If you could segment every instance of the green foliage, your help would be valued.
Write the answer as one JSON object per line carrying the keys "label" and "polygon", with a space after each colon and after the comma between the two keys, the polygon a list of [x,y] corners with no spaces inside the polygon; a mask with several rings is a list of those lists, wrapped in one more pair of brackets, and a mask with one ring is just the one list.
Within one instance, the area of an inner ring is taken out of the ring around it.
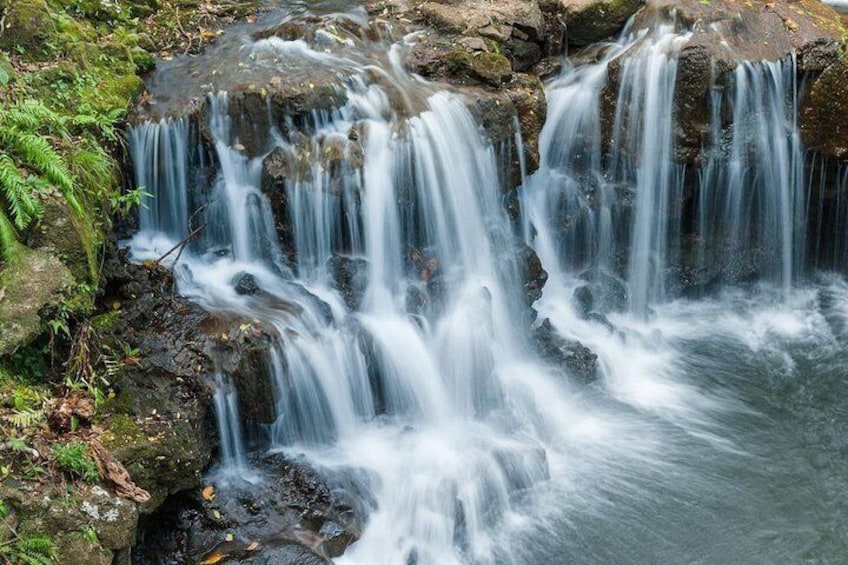
{"label": "green foliage", "polygon": [[43,209],[39,197],[55,189],[62,193],[75,212],[81,216],[83,212],[75,191],[75,178],[68,165],[57,147],[63,140],[66,144],[70,137],[64,118],[38,101],[28,100],[2,109],[0,113],[0,241],[2,254],[10,259],[14,253],[14,230],[23,230],[42,217]]}
{"label": "green foliage", "polygon": [[3,363],[5,371],[16,378],[16,380],[26,383],[37,383],[43,379],[47,372],[48,367],[47,362],[49,358],[50,350],[49,345],[42,339],[19,349],[14,353],[4,358]]}
{"label": "green foliage", "polygon": [[76,441],[64,445],[56,444],[53,447],[55,461],[62,470],[72,477],[76,478],[80,478],[88,482],[96,482],[99,478],[97,466],[93,458],[89,455],[86,444],[81,441]]}
{"label": "green foliage", "polygon": [[56,551],[55,544],[49,536],[43,535],[34,535],[25,537],[18,537],[12,542],[5,545],[0,545],[0,561],[10,565],[48,565],[54,562],[56,555]]}

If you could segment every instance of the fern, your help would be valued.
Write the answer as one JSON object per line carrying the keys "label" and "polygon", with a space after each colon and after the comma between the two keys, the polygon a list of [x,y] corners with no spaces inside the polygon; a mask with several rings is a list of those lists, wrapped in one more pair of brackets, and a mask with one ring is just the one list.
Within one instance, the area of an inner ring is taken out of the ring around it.
{"label": "fern", "polygon": [[13,160],[8,154],[2,153],[0,157],[0,188],[7,208],[11,215],[11,220],[17,229],[23,229],[40,216],[43,211],[40,202],[35,198],[29,182],[21,173]]}
{"label": "fern", "polygon": [[71,172],[80,184],[88,193],[100,196],[110,187],[116,184],[117,173],[114,162],[102,147],[91,142],[85,141],[74,145],[67,157],[68,162]]}
{"label": "fern", "polygon": [[61,189],[69,192],[73,190],[74,180],[64,160],[51,146],[45,137],[13,128],[0,129],[0,140],[29,167],[37,170]]}
{"label": "fern", "polygon": [[19,538],[9,545],[0,546],[0,558],[3,562],[11,564],[36,565],[49,565],[54,561],[56,554],[55,544],[49,536],[41,535],[34,535],[23,538]]}
{"label": "fern", "polygon": [[44,415],[43,410],[24,409],[22,410],[18,410],[9,415],[4,416],[4,419],[17,428],[27,428],[35,425],[43,419]]}
{"label": "fern", "polygon": [[46,107],[42,102],[35,100],[26,100],[9,108],[0,120],[7,125],[23,129],[37,131],[48,126],[53,132],[67,137],[66,123],[67,119]]}

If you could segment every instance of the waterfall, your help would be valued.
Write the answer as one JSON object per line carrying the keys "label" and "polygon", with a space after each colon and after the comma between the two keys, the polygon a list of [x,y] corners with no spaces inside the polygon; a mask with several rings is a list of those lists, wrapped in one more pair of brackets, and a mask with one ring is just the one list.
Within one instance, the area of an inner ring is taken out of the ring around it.
{"label": "waterfall", "polygon": [[[601,269],[627,283],[630,311],[644,317],[650,307],[680,294],[682,272],[709,273],[710,282],[733,282],[747,275],[780,283],[786,292],[803,273],[805,261],[806,183],[803,149],[797,124],[798,90],[795,57],[776,62],[742,63],[727,77],[728,85],[714,84],[709,102],[710,137],[702,151],[703,163],[694,182],[677,159],[675,141],[676,59],[688,36],[675,33],[671,27],[659,26],[654,32],[624,39],[609,49],[599,62],[572,70],[552,83],[549,92],[551,110],[542,135],[543,162],[528,191],[525,233],[535,233],[535,246],[552,249],[551,257],[577,276],[587,269]],[[618,66],[615,111],[609,139],[604,140],[601,110],[608,69],[613,64]],[[749,265],[755,272],[734,274],[735,263]]]}
{"label": "waterfall", "polygon": [[[503,161],[460,95],[402,71],[397,45],[379,63],[314,51],[303,41],[264,40],[253,45],[316,65],[357,70],[344,84],[347,102],[297,121],[279,118],[256,156],[246,150],[230,93],[208,94],[201,114],[212,139],[201,139],[189,118],[142,123],[129,129],[136,184],[156,195],[149,209],[140,210],[140,230],[128,244],[137,260],[157,256],[200,227],[173,268],[180,293],[209,310],[262,321],[277,330],[266,360],[276,419],[256,439],[266,449],[303,457],[322,472],[345,477],[363,497],[367,526],[338,563],[527,563],[568,561],[613,562],[625,554],[645,558],[663,540],[652,525],[671,530],[710,517],[712,498],[748,454],[726,422],[757,430],[762,423],[733,394],[711,390],[712,369],[727,381],[723,355],[697,366],[703,352],[687,341],[701,339],[736,363],[752,350],[781,371],[795,363],[773,340],[803,339],[822,322],[800,320],[814,300],[793,286],[801,281],[810,246],[831,246],[827,235],[846,228],[845,212],[830,213],[831,181],[808,179],[796,120],[798,101],[795,60],[742,64],[711,91],[710,134],[695,175],[677,160],[675,92],[679,51],[688,37],[665,25],[602,47],[596,62],[570,66],[548,85],[549,115],[540,139],[541,167],[520,186],[521,226],[515,226],[504,209]],[[244,433],[231,376],[214,374],[222,467],[249,479]],[[599,381],[579,387],[567,368],[542,357],[533,337],[550,326],[554,340],[585,345],[597,355]],[[549,276],[531,328],[515,251],[521,242],[532,245]],[[731,293],[727,301],[674,302],[683,292],[682,273],[706,273],[703,280]],[[753,274],[734,265],[749,258],[756,279],[778,285],[780,298],[751,299],[733,286]],[[559,532],[558,545],[527,550],[523,543]],[[597,549],[610,531],[619,552],[613,556]],[[665,519],[656,485],[662,485],[673,511]],[[235,287],[248,275],[258,291],[240,294]],[[585,288],[592,300],[579,312],[574,297]],[[267,186],[268,162],[280,169],[276,185]],[[808,234],[803,225],[815,211],[819,227]],[[735,521],[708,532],[735,531],[746,516]],[[682,552],[668,562],[697,560],[699,554]],[[848,174],[827,169],[846,186]]]}

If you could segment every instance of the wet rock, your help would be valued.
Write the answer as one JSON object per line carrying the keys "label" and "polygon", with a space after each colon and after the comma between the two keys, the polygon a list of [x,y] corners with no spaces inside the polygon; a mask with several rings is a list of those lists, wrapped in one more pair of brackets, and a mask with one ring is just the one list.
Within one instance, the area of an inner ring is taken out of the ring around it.
{"label": "wet rock", "polygon": [[[479,89],[474,89],[469,92],[473,97],[473,103],[470,107],[471,112],[480,123],[487,136],[496,147],[509,149],[502,159],[508,164],[509,177],[505,179],[504,188],[509,189],[521,185],[521,164],[522,158],[528,174],[537,170],[540,162],[539,147],[539,137],[546,118],[547,106],[543,85],[537,77],[531,75],[516,73],[508,85],[496,92]],[[524,150],[524,155],[519,155],[515,143],[515,127],[517,121]]]}
{"label": "wet rock", "polygon": [[592,308],[597,311],[604,313],[624,310],[628,307],[629,301],[627,287],[622,280],[600,268],[592,268],[581,273],[580,278],[588,283],[586,288],[590,291]]}
{"label": "wet rock", "polygon": [[335,288],[340,292],[346,304],[351,310],[356,311],[360,308],[367,285],[367,261],[362,258],[357,258],[334,254],[328,261],[328,268],[331,274]]}
{"label": "wet rock", "polygon": [[253,295],[261,290],[256,280],[255,276],[249,273],[243,272],[238,274],[234,277],[232,282],[235,292],[240,295]]}
{"label": "wet rock", "polygon": [[572,341],[561,337],[552,325],[549,319],[545,319],[538,327],[533,330],[533,339],[540,354],[554,364],[564,367],[570,375],[584,382],[593,382],[597,377],[597,355],[577,341]]}
{"label": "wet rock", "polygon": [[848,158],[848,60],[841,58],[830,66],[817,78],[813,81],[803,105],[800,123],[804,141],[807,146],[825,155],[843,159]]}
{"label": "wet rock", "polygon": [[270,424],[276,420],[275,398],[276,394],[268,363],[270,351],[277,341],[277,332],[273,327],[255,320],[249,320],[236,316],[227,316],[219,315],[204,324],[203,331],[214,340],[214,344],[208,346],[217,363],[219,369],[230,375],[237,392],[239,411],[242,418],[255,423]]}
{"label": "wet rock", "polygon": [[143,541],[135,552],[136,563],[175,563],[196,562],[219,555],[237,559],[249,559],[251,563],[286,564],[324,564],[341,553],[360,536],[359,518],[353,515],[348,504],[334,494],[335,490],[306,464],[275,455],[253,457],[250,464],[263,475],[263,480],[254,484],[238,482],[217,486],[212,500],[206,500],[195,491],[170,500],[160,513],[145,522]]}
{"label": "wet rock", "polygon": [[289,151],[279,146],[263,159],[261,178],[261,190],[268,198],[272,211],[281,249],[291,260],[295,253],[295,247],[293,226],[289,216],[289,206],[287,184],[290,178],[294,182],[296,171],[296,157]]}
{"label": "wet rock", "polygon": [[610,38],[621,30],[629,18],[635,14],[643,4],[643,0],[540,0],[539,4],[549,22],[562,22],[565,26],[565,35],[567,43],[574,46],[585,46],[606,39]]}
{"label": "wet rock", "polygon": [[[654,29],[662,22],[675,21],[677,27],[693,32],[680,47],[675,97],[675,114],[677,118],[677,157],[679,161],[697,165],[701,148],[710,144],[710,119],[708,102],[713,85],[723,86],[729,81],[729,74],[743,61],[779,61],[796,54],[799,71],[820,72],[839,58],[841,36],[844,32],[838,17],[829,7],[815,0],[760,2],[743,3],[726,0],[698,1],[648,0],[645,6],[634,17],[633,30]],[[610,65],[603,113],[607,140],[615,112],[615,97],[619,87],[620,68],[627,56]]]}
{"label": "wet rock", "polygon": [[46,321],[74,285],[74,279],[70,271],[59,259],[47,252],[21,247],[16,258],[8,262],[0,272],[0,343],[0,356],[11,354],[20,347],[30,342],[45,330]]}
{"label": "wet rock", "polygon": [[530,306],[542,296],[542,292],[548,276],[542,265],[541,261],[535,251],[527,245],[522,245],[517,252],[517,259],[519,271],[522,276],[524,296],[526,304]]}
{"label": "wet rock", "polygon": [[[138,349],[138,363],[131,366],[111,382],[117,394],[106,403],[102,443],[127,469],[136,484],[150,493],[152,499],[140,507],[143,512],[152,512],[170,495],[199,485],[203,471],[210,462],[216,436],[211,410],[212,383],[216,369],[228,370],[237,384],[255,384],[256,390],[240,389],[243,410],[258,422],[273,419],[272,397],[267,379],[258,378],[264,368],[265,351],[271,342],[270,330],[235,315],[211,314],[173,293],[173,275],[166,270],[128,263],[122,253],[109,253],[104,266],[106,304],[119,306],[122,313],[109,331],[114,337]],[[216,367],[213,356],[218,358],[220,367]]]}
{"label": "wet rock", "polygon": [[582,318],[586,318],[593,308],[593,296],[589,287],[584,285],[577,288],[573,293],[571,301],[573,307],[577,313]]}
{"label": "wet rock", "polygon": [[542,60],[532,67],[530,72],[541,80],[547,80],[559,75],[563,69],[563,63],[561,58],[556,58],[550,57]]}
{"label": "wet rock", "polygon": [[513,68],[517,72],[528,72],[542,59],[542,48],[536,43],[517,39],[512,41],[507,50],[508,55]]}

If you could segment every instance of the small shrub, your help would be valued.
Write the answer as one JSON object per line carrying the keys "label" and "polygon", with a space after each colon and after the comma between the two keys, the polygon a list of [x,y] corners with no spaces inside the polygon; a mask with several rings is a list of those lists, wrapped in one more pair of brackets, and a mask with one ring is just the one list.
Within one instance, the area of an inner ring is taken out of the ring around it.
{"label": "small shrub", "polygon": [[80,440],[63,445],[54,445],[53,449],[55,460],[61,469],[72,477],[80,478],[88,482],[96,482],[99,478],[99,473],[95,461],[88,453],[86,444]]}

